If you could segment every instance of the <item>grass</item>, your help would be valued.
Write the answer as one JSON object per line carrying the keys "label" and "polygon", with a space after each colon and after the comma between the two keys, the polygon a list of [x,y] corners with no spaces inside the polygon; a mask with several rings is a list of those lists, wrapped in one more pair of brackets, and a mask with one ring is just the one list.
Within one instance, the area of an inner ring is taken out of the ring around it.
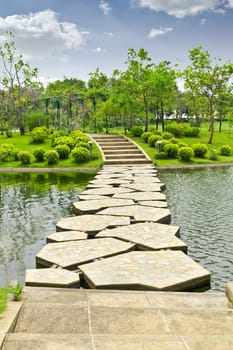
{"label": "grass", "polygon": [[5,311],[7,307],[7,303],[8,289],[6,288],[0,288],[0,314],[4,312]]}
{"label": "grass", "polygon": [[[52,139],[52,136],[49,136],[45,141],[45,143],[37,145],[31,143],[31,139],[30,135],[23,135],[23,136],[18,133],[13,133],[13,137],[7,138],[5,134],[0,136],[0,144],[11,144],[19,149],[28,151],[32,154],[35,149],[42,147],[48,150],[52,149],[51,143]],[[87,162],[83,163],[76,163],[71,156],[67,159],[63,160],[59,160],[59,161],[56,165],[52,166],[54,168],[66,168],[70,167],[75,168],[75,167],[80,168],[95,168],[100,167],[103,163],[102,157],[100,152],[97,146],[93,142],[93,147],[91,160]],[[21,161],[8,161],[6,162],[0,162],[0,167],[13,167],[18,168],[22,167]],[[52,167],[45,162],[36,162],[33,156],[33,162],[29,165],[25,167],[32,168],[39,168]]]}

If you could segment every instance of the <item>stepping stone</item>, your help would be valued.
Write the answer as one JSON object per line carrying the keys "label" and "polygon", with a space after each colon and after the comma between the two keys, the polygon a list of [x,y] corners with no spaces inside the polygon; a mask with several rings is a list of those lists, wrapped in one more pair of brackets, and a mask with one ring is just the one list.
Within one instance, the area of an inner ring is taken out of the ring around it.
{"label": "stepping stone", "polygon": [[154,192],[159,192],[165,189],[165,184],[161,183],[152,183],[149,181],[144,182],[146,183],[136,183],[120,185],[120,188],[126,188],[131,189],[135,191]]}
{"label": "stepping stone", "polygon": [[178,291],[190,291],[201,287],[206,288],[210,286],[210,273],[194,261],[184,253],[180,251],[176,251],[162,250],[164,251],[144,252],[140,252],[136,251],[113,257],[100,261],[80,266],[81,273],[83,272],[85,280],[91,288],[120,289],[155,290]]}
{"label": "stepping stone", "polygon": [[150,200],[152,201],[139,201],[138,204],[145,206],[150,206],[156,208],[167,208],[167,202],[163,201],[156,201]]}
{"label": "stepping stone", "polygon": [[79,196],[78,194],[78,197],[80,201],[91,200],[107,199],[109,198],[109,196],[95,195],[84,195],[80,194]]}
{"label": "stepping stone", "polygon": [[167,225],[152,223],[146,223],[133,224],[128,226],[112,229],[108,229],[104,230],[97,234],[96,238],[111,237],[120,239],[124,241],[135,243],[137,248],[140,250],[155,250],[168,249],[181,250],[187,252],[187,245],[175,236],[179,233],[179,227]]}
{"label": "stepping stone", "polygon": [[82,195],[101,195],[110,196],[119,193],[126,193],[133,192],[133,190],[128,188],[112,187],[108,186],[110,187],[103,188],[89,189],[82,192]]}
{"label": "stepping stone", "polygon": [[99,215],[109,215],[124,216],[132,218],[135,222],[151,221],[152,222],[166,223],[166,224],[170,223],[171,215],[169,209],[159,208],[148,207],[139,205],[135,204],[137,205],[125,206],[118,207],[112,208],[108,208],[101,211],[96,214]]}
{"label": "stepping stone", "polygon": [[165,194],[158,192],[133,192],[129,193],[117,193],[113,195],[113,198],[132,199],[136,201],[136,202],[141,201],[155,200],[158,201],[166,201],[166,198]]}
{"label": "stepping stone", "polygon": [[77,215],[95,213],[100,210],[103,209],[111,207],[116,207],[124,205],[133,205],[135,201],[131,200],[123,199],[109,198],[109,197],[106,199],[101,199],[77,202],[73,203],[74,211]]}
{"label": "stepping stone", "polygon": [[103,258],[109,256],[126,252],[134,248],[134,244],[125,242],[111,238],[104,238],[100,239],[91,239],[87,240],[57,243],[48,244],[38,253],[36,257],[36,261],[37,265],[49,267],[55,264],[63,268],[70,269],[76,269],[78,265],[92,261],[96,259]]}
{"label": "stepping stone", "polygon": [[60,242],[72,241],[79,240],[83,240],[88,239],[88,234],[81,231],[64,231],[62,232],[57,232],[52,234],[47,237],[46,241],[47,243]]}
{"label": "stepping stone", "polygon": [[108,215],[83,215],[81,216],[69,217],[61,219],[57,224],[56,227],[58,231],[80,231],[85,232],[89,234],[95,234],[102,230],[106,228],[112,228],[118,226],[130,225],[130,219],[127,217],[120,217]]}
{"label": "stepping stone", "polygon": [[88,185],[116,185],[127,184],[131,182],[129,180],[117,179],[113,180],[115,179],[111,179],[107,178],[109,179],[95,179],[89,182]]}
{"label": "stepping stone", "polygon": [[48,268],[45,268],[41,269],[27,269],[26,271],[25,284],[26,286],[49,287],[73,287],[78,288],[80,287],[80,283],[79,274],[66,270],[62,269]]}

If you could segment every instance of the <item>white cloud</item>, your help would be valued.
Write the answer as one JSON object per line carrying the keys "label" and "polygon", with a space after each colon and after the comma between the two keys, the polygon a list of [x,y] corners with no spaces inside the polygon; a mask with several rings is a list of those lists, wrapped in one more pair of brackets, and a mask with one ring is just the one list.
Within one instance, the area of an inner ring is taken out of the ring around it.
{"label": "white cloud", "polygon": [[111,11],[112,9],[109,4],[105,1],[104,0],[100,0],[99,4],[99,8],[103,11],[104,15],[108,15]]}
{"label": "white cloud", "polygon": [[115,35],[111,32],[104,32],[104,34],[110,37],[113,37]]}
{"label": "white cloud", "polygon": [[228,8],[233,8],[233,0],[228,0],[226,5],[224,6]]}
{"label": "white cloud", "polygon": [[86,40],[89,33],[85,32],[79,31],[76,24],[68,22],[60,22],[58,17],[60,16],[55,12],[50,10],[44,10],[44,11],[33,13],[26,15],[15,15],[4,18],[0,17],[0,32],[5,31],[12,31],[14,34],[14,39],[16,46],[20,48],[20,52],[29,58],[41,58],[50,56],[58,51],[60,52],[64,50],[78,50],[85,45]]}
{"label": "white cloud", "polygon": [[162,35],[166,34],[172,31],[174,29],[170,27],[161,27],[159,28],[152,28],[149,34],[148,33],[148,38],[151,39],[155,38]]}
{"label": "white cloud", "polygon": [[106,50],[100,47],[98,47],[92,50],[92,51],[97,53],[106,52]]}
{"label": "white cloud", "polygon": [[[222,0],[165,0],[167,1],[161,0],[131,0],[131,3],[142,8],[148,8],[152,10],[157,12],[161,11],[174,16],[178,18],[182,18],[188,15],[194,16],[199,14],[205,11],[212,10],[218,10],[218,7],[222,5]],[[228,2],[233,4],[233,0],[228,0]]]}
{"label": "white cloud", "polygon": [[204,18],[202,19],[201,20],[201,25],[204,25],[206,23],[206,19]]}

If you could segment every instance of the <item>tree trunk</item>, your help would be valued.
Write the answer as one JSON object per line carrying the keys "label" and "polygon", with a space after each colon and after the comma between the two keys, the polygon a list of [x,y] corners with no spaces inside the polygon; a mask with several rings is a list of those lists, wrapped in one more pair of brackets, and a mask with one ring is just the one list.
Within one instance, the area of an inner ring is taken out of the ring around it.
{"label": "tree trunk", "polygon": [[210,126],[209,128],[210,132],[210,136],[208,142],[208,144],[212,144],[214,132],[214,118],[212,115],[210,121]]}

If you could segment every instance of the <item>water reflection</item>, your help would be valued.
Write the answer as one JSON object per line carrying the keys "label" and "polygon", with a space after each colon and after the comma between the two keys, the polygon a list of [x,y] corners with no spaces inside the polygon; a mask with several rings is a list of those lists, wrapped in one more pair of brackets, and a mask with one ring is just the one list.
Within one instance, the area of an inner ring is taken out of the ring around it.
{"label": "water reflection", "polygon": [[62,217],[73,215],[71,203],[76,200],[79,193],[84,189],[86,185],[94,176],[95,174],[79,173],[11,173],[1,173],[0,176],[0,287],[4,286],[13,279],[18,279],[23,282],[26,268],[31,268],[35,267],[35,256],[45,243],[45,238],[51,233],[55,231],[56,222]]}
{"label": "water reflection", "polygon": [[189,170],[178,170],[160,171],[159,174],[161,181],[165,182],[167,187],[166,192],[168,203],[171,211],[173,224],[177,224],[181,226],[181,237],[187,243],[189,255],[212,273],[212,280],[211,287],[212,291],[224,291],[228,281],[233,280],[233,256],[232,258],[233,246],[233,167],[227,168],[213,168]]}

